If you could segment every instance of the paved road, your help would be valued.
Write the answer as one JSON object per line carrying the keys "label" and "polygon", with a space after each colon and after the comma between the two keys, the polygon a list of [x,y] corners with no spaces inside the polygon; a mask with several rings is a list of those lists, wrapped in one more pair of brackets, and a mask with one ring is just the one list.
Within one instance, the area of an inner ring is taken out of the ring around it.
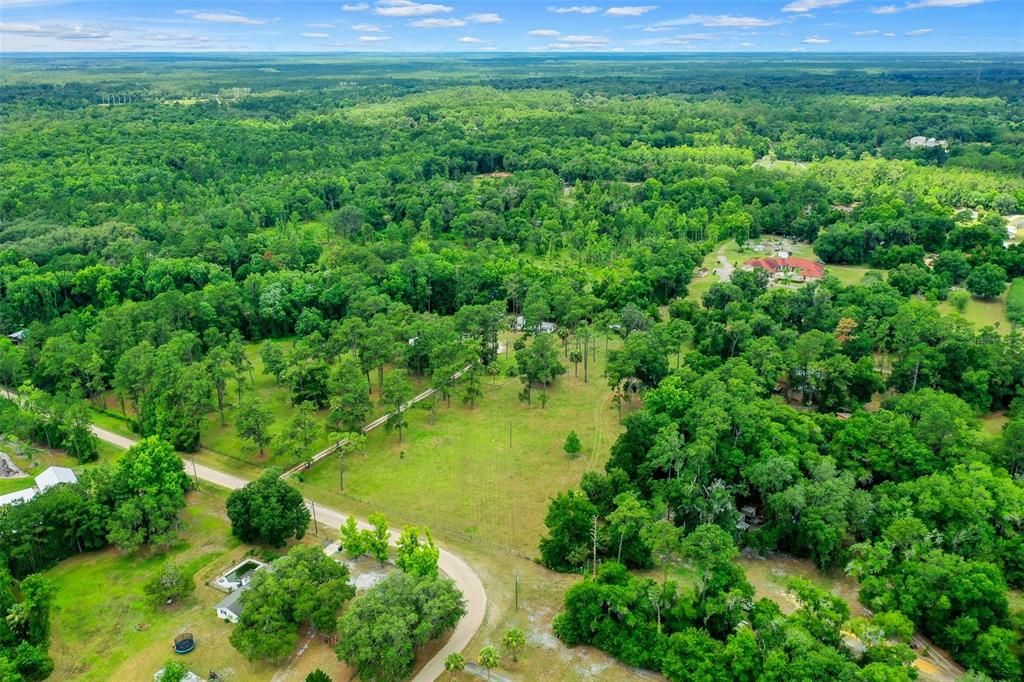
{"label": "paved road", "polygon": [[[439,557],[439,569],[452,579],[463,593],[467,606],[467,614],[460,621],[446,643],[412,679],[417,682],[432,682],[444,673],[444,659],[451,653],[460,652],[467,646],[482,624],[486,609],[487,597],[481,580],[468,564],[456,555],[442,548]],[[186,462],[186,471],[194,474],[200,479],[231,490],[242,488],[249,480],[196,463]],[[317,521],[328,527],[338,529],[346,522],[348,515],[328,507],[316,505],[315,509]],[[99,439],[121,448],[129,448],[137,442],[132,439],[93,425],[91,430]],[[397,542],[399,535],[397,530],[391,528],[390,533],[392,545]],[[16,399],[15,395],[1,388],[0,394],[11,399]],[[369,524],[357,517],[360,527],[370,528]],[[307,506],[313,506],[312,501],[306,500]]]}

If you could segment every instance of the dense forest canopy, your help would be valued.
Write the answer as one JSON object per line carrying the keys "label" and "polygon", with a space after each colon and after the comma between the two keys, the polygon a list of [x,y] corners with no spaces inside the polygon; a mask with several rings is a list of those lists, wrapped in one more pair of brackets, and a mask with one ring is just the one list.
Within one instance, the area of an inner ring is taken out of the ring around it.
{"label": "dense forest canopy", "polygon": [[[145,447],[173,461],[168,508],[177,511],[188,486],[172,452],[200,449],[201,425],[216,412],[224,423],[227,381],[238,386],[239,433],[263,452],[268,414],[241,393],[254,382],[247,344],[259,343],[263,369],[289,391],[299,441],[304,417],[323,410],[338,428],[356,432],[367,419],[371,386],[394,411],[399,439],[410,374],[449,394],[463,370],[469,405],[480,396],[478,370],[496,365],[499,332],[521,332],[508,373],[523,381],[523,403],[542,399],[570,362],[583,370],[605,337],[607,384],[624,425],[605,468],[551,501],[538,559],[549,569],[592,573],[569,592],[554,630],[565,643],[592,643],[628,663],[662,670],[671,679],[810,679],[911,680],[909,634],[922,632],[972,671],[1000,680],[1020,679],[1022,616],[1008,595],[1024,586],[1024,335],[1011,324],[975,326],[937,303],[1005,305],[1009,321],[1021,322],[1024,244],[1008,239],[1007,216],[1024,213],[1024,63],[1018,55],[946,56],[524,56],[379,58],[367,56],[109,56],[3,58],[0,99],[0,332],[25,334],[0,341],[0,383],[19,392],[0,408],[2,430],[90,461],[97,457],[86,404],[105,410],[111,392]],[[86,485],[43,495],[0,521],[6,581],[32,587],[31,573],[85,549],[167,544],[167,515],[132,507],[132,459],[84,478]],[[848,605],[805,582],[790,584],[799,608],[785,617],[769,600],[753,601],[753,588],[732,561],[739,549],[785,552],[855,576],[874,618],[848,622],[866,649],[843,646]],[[763,271],[743,269],[698,290],[692,274],[729,243],[741,249],[765,235],[781,235],[813,251],[825,265],[864,267],[863,277],[780,285]],[[68,538],[36,548],[24,529],[57,518],[70,499],[86,521]],[[699,583],[693,589],[628,573],[681,559],[696,568]],[[47,665],[27,660],[20,675],[37,680]],[[153,514],[155,527],[129,523],[134,512]],[[980,432],[980,417],[1002,420],[996,432]],[[292,338],[286,353],[268,340]]]}

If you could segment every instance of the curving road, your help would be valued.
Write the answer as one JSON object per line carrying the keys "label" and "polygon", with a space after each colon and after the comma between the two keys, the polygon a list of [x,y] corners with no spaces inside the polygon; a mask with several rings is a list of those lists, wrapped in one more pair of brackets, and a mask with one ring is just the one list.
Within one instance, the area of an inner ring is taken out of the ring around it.
{"label": "curving road", "polygon": [[[482,624],[486,609],[487,597],[481,580],[468,564],[458,556],[441,548],[439,559],[439,569],[453,580],[462,592],[466,601],[467,613],[460,621],[445,644],[416,674],[412,679],[418,682],[432,682],[444,673],[444,660],[450,653],[461,652],[467,646]],[[196,463],[186,462],[186,470],[193,468],[193,473],[200,479],[231,490],[247,485],[248,480]],[[349,516],[332,508],[316,505],[316,519],[325,526],[340,529]],[[116,446],[127,449],[135,444],[134,440],[93,425],[91,430],[99,439]],[[392,545],[397,542],[400,533],[392,528],[390,532]],[[370,528],[369,524],[357,517],[360,527]],[[307,506],[313,504],[307,499]],[[1,393],[13,397],[5,391]]]}

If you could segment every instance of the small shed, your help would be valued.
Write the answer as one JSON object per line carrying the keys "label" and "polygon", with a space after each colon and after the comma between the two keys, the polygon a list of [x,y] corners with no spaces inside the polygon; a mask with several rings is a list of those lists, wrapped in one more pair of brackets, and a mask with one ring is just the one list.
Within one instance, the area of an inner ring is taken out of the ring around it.
{"label": "small shed", "polygon": [[241,588],[230,593],[220,602],[216,605],[215,609],[218,617],[232,623],[237,623],[242,611],[241,596],[246,588]]}
{"label": "small shed", "polygon": [[36,485],[41,493],[59,484],[72,484],[77,483],[77,478],[74,472],[70,468],[53,466],[48,468],[36,477]]}
{"label": "small shed", "polygon": [[27,329],[21,329],[17,331],[7,335],[7,338],[11,340],[16,346],[21,343],[25,340],[27,333]]}

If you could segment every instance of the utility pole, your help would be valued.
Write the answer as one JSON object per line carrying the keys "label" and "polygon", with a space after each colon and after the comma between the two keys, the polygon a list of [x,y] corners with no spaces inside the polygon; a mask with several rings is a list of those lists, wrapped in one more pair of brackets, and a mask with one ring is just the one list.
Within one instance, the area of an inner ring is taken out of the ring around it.
{"label": "utility pole", "polygon": [[314,525],[314,535],[318,537],[318,526],[316,518],[315,509],[315,503],[310,499],[310,503]]}
{"label": "utility pole", "polygon": [[200,488],[196,464],[194,454],[193,452],[191,455],[191,460],[193,467],[196,491]]}

